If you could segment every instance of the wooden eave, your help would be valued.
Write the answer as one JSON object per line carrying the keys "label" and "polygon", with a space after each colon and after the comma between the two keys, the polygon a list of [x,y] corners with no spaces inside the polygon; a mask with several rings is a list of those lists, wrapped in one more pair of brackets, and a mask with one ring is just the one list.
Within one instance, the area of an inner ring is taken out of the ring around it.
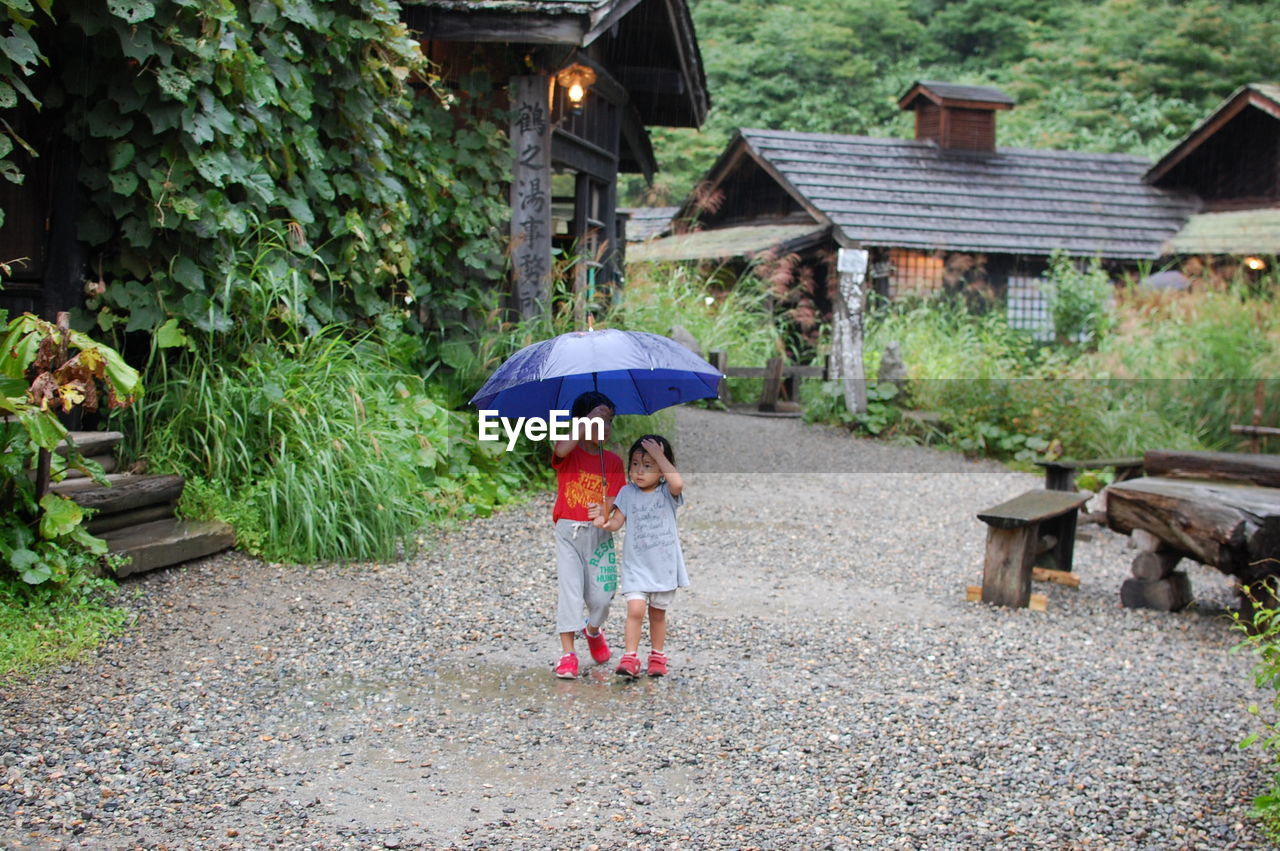
{"label": "wooden eave", "polygon": [[[735,173],[748,159],[756,165],[777,184],[818,224],[824,226],[833,226],[832,220],[811,203],[809,199],[787,180],[776,167],[756,151],[743,136],[743,130],[738,130],[724,151],[709,171],[702,184],[708,194],[715,192],[726,182],[732,179]],[[691,196],[680,208],[674,219],[692,220],[697,212],[697,199]],[[833,232],[839,239],[839,230],[833,228]]]}
{"label": "wooden eave", "polygon": [[[471,2],[456,0],[408,0],[403,9],[403,19],[412,28],[430,40],[481,43],[499,43],[586,48],[617,27],[625,34],[631,12],[642,17],[644,22],[632,19],[639,28],[654,20],[661,21],[664,42],[669,38],[669,62],[646,67],[631,64],[611,69],[615,77],[633,93],[647,125],[699,127],[705,122],[710,105],[707,84],[691,16],[685,0],[648,0],[648,7],[637,9],[642,0],[594,0],[585,3],[568,0],[494,0]],[[680,105],[654,106],[654,98],[674,98]]]}
{"label": "wooden eave", "polygon": [[536,45],[562,45],[585,46],[586,36],[590,29],[590,19],[587,15],[538,14],[495,8],[462,9],[421,5],[406,5],[402,12],[406,23],[432,40],[485,43],[516,43]]}
{"label": "wooden eave", "polygon": [[[1156,183],[1248,107],[1255,107],[1280,120],[1280,101],[1269,92],[1251,84],[1239,88],[1221,104],[1215,112],[1205,119],[1176,145],[1144,175],[1144,180],[1152,185]],[[1267,89],[1276,90],[1273,85]]]}
{"label": "wooden eave", "polygon": [[407,3],[405,9],[410,24],[436,40],[567,45],[586,47],[615,25],[642,0],[591,0],[587,2],[556,0],[480,0],[471,3],[458,0],[437,0],[433,2]]}

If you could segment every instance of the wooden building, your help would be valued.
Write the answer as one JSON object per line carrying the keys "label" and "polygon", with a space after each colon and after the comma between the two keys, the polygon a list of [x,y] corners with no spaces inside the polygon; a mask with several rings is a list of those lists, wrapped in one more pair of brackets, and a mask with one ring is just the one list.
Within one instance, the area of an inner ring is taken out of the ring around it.
{"label": "wooden building", "polygon": [[1163,253],[1181,258],[1184,266],[1191,262],[1215,264],[1228,277],[1239,259],[1259,271],[1280,255],[1280,84],[1254,84],[1241,86],[1182,139],[1145,174],[1144,181],[1157,188],[1192,193],[1201,200],[1201,207],[1165,244]]}
{"label": "wooden building", "polygon": [[[915,112],[916,139],[902,139],[745,129],[738,131],[707,174],[699,196],[715,193],[715,211],[700,211],[690,199],[675,218],[696,221],[703,232],[726,231],[734,235],[707,248],[769,255],[794,251],[812,286],[814,303],[825,313],[836,248],[868,249],[873,290],[888,298],[947,291],[980,303],[1007,303],[1013,324],[1039,330],[1048,322],[1038,284],[1054,249],[1123,266],[1158,259],[1201,202],[1191,191],[1143,181],[1151,162],[1139,156],[1009,148],[996,145],[998,113],[1013,107],[1012,98],[991,87],[919,81],[898,101],[901,108]],[[677,235],[646,244],[643,255],[673,255],[688,238]],[[776,237],[778,227],[795,228],[785,232],[791,244]]]}
{"label": "wooden building", "polygon": [[550,291],[553,246],[576,258],[574,288],[605,287],[619,279],[626,224],[617,212],[617,177],[620,172],[652,175],[656,167],[646,128],[651,126],[698,127],[705,121],[710,99],[686,0],[414,0],[405,6],[408,25],[422,34],[425,54],[439,64],[447,80],[480,68],[507,90],[515,164],[511,183],[513,290],[521,315],[530,316],[546,308]]}

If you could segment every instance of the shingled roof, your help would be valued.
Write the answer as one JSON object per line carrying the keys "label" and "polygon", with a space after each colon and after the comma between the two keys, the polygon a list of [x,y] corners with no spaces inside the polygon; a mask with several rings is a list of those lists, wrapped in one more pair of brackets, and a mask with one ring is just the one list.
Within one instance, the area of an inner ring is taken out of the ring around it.
{"label": "shingled roof", "polygon": [[404,0],[402,17],[408,25],[429,40],[585,47],[600,44],[605,47],[591,58],[601,61],[628,93],[647,126],[701,127],[711,103],[688,0],[467,0]]}
{"label": "shingled roof", "polygon": [[836,239],[849,247],[891,246],[1045,256],[1057,248],[1078,255],[1130,260],[1159,257],[1162,245],[1178,231],[1199,203],[1192,197],[1154,188],[1140,179],[1152,163],[1138,156],[1005,148],[990,152],[944,150],[929,142],[895,139],[742,129],[710,173],[713,185],[729,176],[726,167],[742,159],[734,155],[740,146],[818,222],[834,224]]}
{"label": "shingled roof", "polygon": [[680,208],[673,206],[643,207],[617,208],[619,212],[625,212],[629,216],[626,227],[626,238],[628,242],[643,242],[661,235],[670,229],[673,217]]}

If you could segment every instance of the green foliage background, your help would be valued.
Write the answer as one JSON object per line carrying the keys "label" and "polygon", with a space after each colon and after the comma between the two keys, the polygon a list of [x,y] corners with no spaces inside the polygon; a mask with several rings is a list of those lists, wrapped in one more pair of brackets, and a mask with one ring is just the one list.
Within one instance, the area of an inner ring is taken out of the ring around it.
{"label": "green foliage background", "polygon": [[151,332],[171,320],[214,333],[230,328],[237,281],[227,275],[239,240],[265,218],[288,221],[295,241],[312,245],[329,270],[317,290],[297,306],[309,327],[353,320],[429,333],[445,327],[474,299],[474,288],[501,277],[503,259],[494,237],[504,217],[500,183],[509,165],[503,133],[468,107],[488,105],[491,94],[479,78],[465,81],[462,94],[444,90],[400,19],[400,5],[382,0],[251,0],[123,0],[61,3],[44,15],[16,0],[6,0],[14,35],[0,41],[0,110],[21,108],[14,86],[40,91],[43,111],[59,114],[81,157],[80,178],[90,201],[80,223],[80,238],[92,248],[91,266],[102,275],[106,290],[90,305],[101,328]]}
{"label": "green foliage background", "polygon": [[679,203],[712,163],[736,127],[907,137],[914,133],[910,114],[900,112],[895,102],[915,80],[928,79],[995,85],[1017,98],[1016,108],[999,116],[999,145],[1133,153],[1158,156],[1236,87],[1247,82],[1280,80],[1280,3],[1275,0],[1100,0],[786,0],[690,0],[714,106],[704,129],[655,131],[655,147],[662,170],[652,193],[636,180],[628,182],[630,200]]}

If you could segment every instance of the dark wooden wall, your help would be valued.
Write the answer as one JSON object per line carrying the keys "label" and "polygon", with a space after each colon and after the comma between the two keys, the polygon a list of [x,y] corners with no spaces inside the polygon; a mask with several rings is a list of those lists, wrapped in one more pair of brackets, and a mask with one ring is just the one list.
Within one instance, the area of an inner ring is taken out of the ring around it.
{"label": "dark wooden wall", "polygon": [[1158,185],[1192,191],[1205,200],[1208,210],[1269,205],[1280,200],[1280,121],[1258,109],[1247,107],[1160,179]]}

